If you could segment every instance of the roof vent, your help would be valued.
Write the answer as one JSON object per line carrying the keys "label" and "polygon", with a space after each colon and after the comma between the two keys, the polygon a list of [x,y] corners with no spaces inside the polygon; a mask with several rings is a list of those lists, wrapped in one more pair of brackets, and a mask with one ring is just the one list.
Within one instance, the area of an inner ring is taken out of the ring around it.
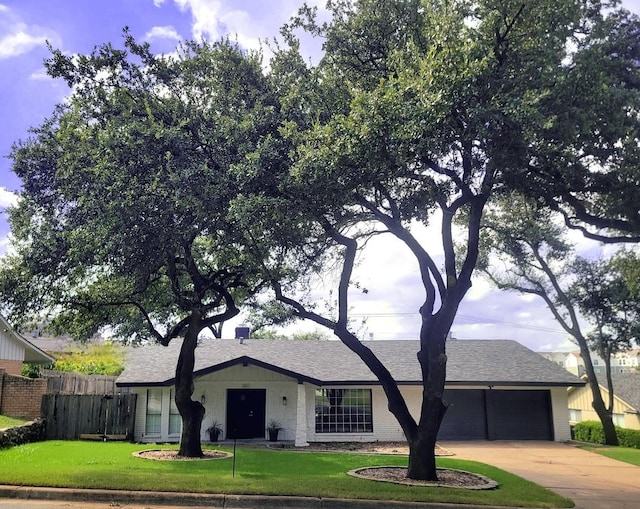
{"label": "roof vent", "polygon": [[243,343],[244,339],[248,339],[250,335],[250,327],[245,324],[241,324],[235,328],[235,339],[239,339],[241,344]]}

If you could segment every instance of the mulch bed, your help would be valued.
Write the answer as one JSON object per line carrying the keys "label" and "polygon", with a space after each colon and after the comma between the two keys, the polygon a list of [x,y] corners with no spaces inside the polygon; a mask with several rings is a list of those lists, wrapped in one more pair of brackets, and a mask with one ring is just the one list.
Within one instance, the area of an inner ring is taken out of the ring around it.
{"label": "mulch bed", "polygon": [[203,450],[203,457],[189,457],[179,456],[177,450],[165,449],[157,449],[155,450],[147,450],[134,452],[133,455],[140,458],[164,461],[192,461],[207,460],[227,458],[232,456],[232,454],[227,452],[210,450]]}
{"label": "mulch bed", "polygon": [[407,477],[407,468],[392,466],[383,466],[381,467],[368,467],[350,471],[349,475],[366,479],[415,486],[445,487],[477,490],[492,489],[497,487],[498,483],[482,475],[464,471],[452,469],[437,469],[438,481],[424,481],[411,479]]}

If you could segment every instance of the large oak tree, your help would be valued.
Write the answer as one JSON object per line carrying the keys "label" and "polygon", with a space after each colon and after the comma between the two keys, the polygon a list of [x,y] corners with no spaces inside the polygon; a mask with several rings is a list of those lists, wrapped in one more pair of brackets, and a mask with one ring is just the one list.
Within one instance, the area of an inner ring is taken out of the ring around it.
{"label": "large oak tree", "polygon": [[65,79],[72,93],[41,126],[34,128],[30,139],[16,144],[12,152],[13,169],[24,183],[16,206],[9,210],[12,233],[12,251],[3,260],[0,278],[4,309],[17,322],[31,319],[81,339],[101,330],[127,339],[156,341],[164,345],[177,338],[183,338],[175,376],[175,401],[183,422],[179,455],[202,456],[200,437],[204,406],[192,399],[194,358],[199,335],[208,328],[218,335],[220,324],[238,314],[241,302],[262,288],[261,272],[266,263],[276,273],[282,265],[285,250],[268,249],[260,260],[245,245],[245,233],[234,217],[243,190],[269,189],[269,176],[288,161],[278,134],[278,102],[263,70],[260,55],[244,52],[233,42],[185,43],[174,56],[153,56],[146,45],[138,45],[126,31],[124,50],[106,44],[89,55],[67,56],[56,50],[45,64],[51,77]]}
{"label": "large oak tree", "polygon": [[[274,280],[277,298],[300,316],[329,328],[376,373],[387,396],[389,408],[400,424],[410,446],[408,476],[417,479],[437,479],[434,446],[448,404],[443,398],[446,375],[446,338],[462,300],[469,289],[478,260],[482,218],[488,202],[509,189],[526,190],[546,205],[566,212],[568,222],[630,231],[633,238],[637,211],[626,206],[634,198],[619,193],[637,179],[637,167],[631,164],[637,154],[637,112],[635,91],[622,90],[637,75],[636,42],[629,35],[638,27],[635,17],[615,11],[604,15],[600,1],[411,1],[339,0],[330,3],[332,19],[323,25],[315,22],[313,9],[304,8],[289,28],[301,28],[324,39],[324,55],[318,66],[307,66],[297,54],[298,40],[285,29],[291,46],[277,55],[275,71],[282,74],[282,94],[288,118],[283,131],[298,144],[291,187],[309,216],[314,216],[327,242],[333,245],[341,267],[335,314],[322,313],[296,298],[294,292]],[[357,337],[348,319],[356,255],[372,235],[390,234],[400,240],[415,258],[420,271],[415,278],[424,288],[417,358],[422,370],[423,396],[419,413],[413,416],[388,370]],[[421,242],[411,231],[415,223],[440,223],[440,238]],[[619,93],[585,94],[579,73],[590,70],[588,89],[603,90],[617,86]],[[603,225],[592,219],[615,197],[618,208]],[[624,115],[602,103],[614,99],[625,106]],[[455,237],[463,239],[458,250],[454,244]],[[441,250],[445,254],[442,266],[437,258]],[[575,218],[570,211],[588,210]],[[599,135],[592,131],[600,123]]]}

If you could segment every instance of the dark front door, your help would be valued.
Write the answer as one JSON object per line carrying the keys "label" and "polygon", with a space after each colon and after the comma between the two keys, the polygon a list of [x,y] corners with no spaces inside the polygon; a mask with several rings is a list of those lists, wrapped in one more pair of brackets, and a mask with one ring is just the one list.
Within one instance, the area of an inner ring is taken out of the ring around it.
{"label": "dark front door", "polygon": [[265,438],[265,413],[266,389],[228,389],[227,394],[227,437],[240,439],[261,438]]}

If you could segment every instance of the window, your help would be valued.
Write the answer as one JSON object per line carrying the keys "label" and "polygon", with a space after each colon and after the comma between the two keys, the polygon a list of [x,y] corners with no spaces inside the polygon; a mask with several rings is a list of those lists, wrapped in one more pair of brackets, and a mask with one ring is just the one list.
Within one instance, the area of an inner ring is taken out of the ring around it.
{"label": "window", "polygon": [[577,409],[571,409],[570,407],[569,412],[569,421],[572,422],[581,422],[582,420],[581,414],[581,410]]}
{"label": "window", "polygon": [[161,430],[162,397],[162,389],[149,389],[147,392],[147,397],[146,420],[145,433],[148,435],[159,435]]}
{"label": "window", "polygon": [[181,429],[182,421],[179,412],[175,403],[175,393],[172,389],[170,393],[169,418],[169,434],[181,434]]}
{"label": "window", "polygon": [[598,366],[599,364],[599,360],[596,358],[594,358],[592,363],[594,366]]}
{"label": "window", "polygon": [[372,415],[372,398],[370,389],[317,389],[315,400],[315,425],[317,433],[352,433],[373,432]]}
{"label": "window", "polygon": [[612,416],[613,424],[616,426],[620,427],[624,427],[624,414],[617,413],[613,413]]}

